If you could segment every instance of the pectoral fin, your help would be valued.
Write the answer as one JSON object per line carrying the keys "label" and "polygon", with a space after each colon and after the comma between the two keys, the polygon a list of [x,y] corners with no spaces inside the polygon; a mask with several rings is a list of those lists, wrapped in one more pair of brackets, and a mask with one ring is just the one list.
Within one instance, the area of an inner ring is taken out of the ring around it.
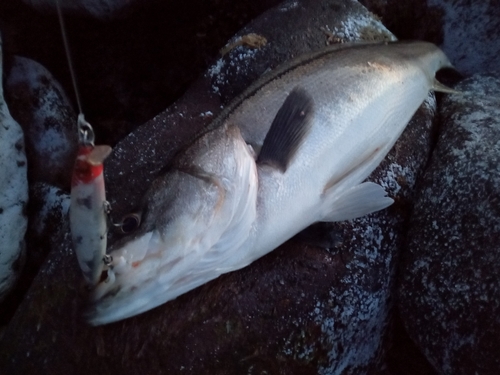
{"label": "pectoral fin", "polygon": [[307,135],[311,125],[311,119],[313,111],[313,101],[309,94],[303,89],[296,87],[288,96],[279,110],[263,143],[257,162],[261,164],[268,164],[276,167],[285,172],[291,160]]}
{"label": "pectoral fin", "polygon": [[348,190],[339,196],[333,196],[335,191],[331,190],[325,191],[325,213],[322,221],[338,221],[354,219],[385,208],[393,203],[393,199],[389,198],[385,190],[379,185],[372,182],[365,182]]}

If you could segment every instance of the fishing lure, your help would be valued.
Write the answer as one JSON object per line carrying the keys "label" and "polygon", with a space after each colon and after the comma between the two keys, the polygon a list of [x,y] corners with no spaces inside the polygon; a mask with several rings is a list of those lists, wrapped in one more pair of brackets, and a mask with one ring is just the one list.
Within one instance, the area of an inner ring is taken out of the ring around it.
{"label": "fishing lure", "polygon": [[71,58],[62,14],[59,1],[56,0],[56,4],[63,42],[79,111],[77,123],[78,128],[79,146],[72,177],[71,190],[71,200],[69,213],[71,234],[79,265],[89,286],[95,286],[100,280],[105,266],[111,263],[111,257],[106,256],[108,221],[108,215],[110,211],[110,206],[106,199],[103,172],[103,162],[108,157],[112,150],[110,146],[104,145],[94,146],[94,133],[91,125],[85,120],[78,92],[77,84]]}
{"label": "fishing lure", "polygon": [[106,255],[109,205],[106,199],[103,172],[103,162],[111,152],[111,147],[106,145],[94,146],[94,135],[91,125],[85,121],[83,114],[78,116],[79,140],[79,148],[72,176],[71,191],[71,202],[69,211],[71,234],[79,265],[86,281],[90,285],[96,285],[99,281],[105,265],[108,261]]}

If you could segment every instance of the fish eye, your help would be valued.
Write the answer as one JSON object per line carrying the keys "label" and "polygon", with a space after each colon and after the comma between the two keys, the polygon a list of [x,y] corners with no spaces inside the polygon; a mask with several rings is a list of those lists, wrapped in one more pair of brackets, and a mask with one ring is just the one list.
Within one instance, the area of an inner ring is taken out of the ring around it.
{"label": "fish eye", "polygon": [[133,213],[129,214],[124,217],[120,226],[121,231],[126,234],[130,233],[139,227],[141,221],[141,217],[140,214],[136,213]]}

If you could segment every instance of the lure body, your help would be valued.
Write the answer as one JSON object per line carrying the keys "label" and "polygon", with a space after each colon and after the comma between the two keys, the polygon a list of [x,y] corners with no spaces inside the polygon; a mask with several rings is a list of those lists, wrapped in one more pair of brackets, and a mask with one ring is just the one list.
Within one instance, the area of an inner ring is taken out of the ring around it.
{"label": "lure body", "polygon": [[86,281],[90,285],[97,285],[103,270],[107,243],[107,221],[105,187],[103,173],[103,162],[112,150],[109,146],[80,145],[73,172],[71,194],[71,202],[69,211],[71,234],[79,265]]}

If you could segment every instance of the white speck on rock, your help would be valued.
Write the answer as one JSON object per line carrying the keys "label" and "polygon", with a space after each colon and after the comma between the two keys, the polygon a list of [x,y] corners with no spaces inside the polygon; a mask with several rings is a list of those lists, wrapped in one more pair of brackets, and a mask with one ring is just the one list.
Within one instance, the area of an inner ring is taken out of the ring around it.
{"label": "white speck on rock", "polygon": [[278,9],[282,12],[287,12],[293,9],[295,9],[297,8],[299,4],[298,1],[292,1],[282,4],[280,8]]}
{"label": "white speck on rock", "polygon": [[244,46],[237,46],[228,53],[230,59],[226,65],[225,58],[218,59],[216,63],[209,68],[205,76],[212,78],[212,91],[216,94],[220,94],[220,88],[225,85],[229,85],[228,74],[231,67],[234,69],[236,74],[240,74],[242,69],[247,69],[255,58],[255,55],[258,53],[259,49],[248,48]]}
{"label": "white speck on rock", "polygon": [[395,41],[396,39],[389,30],[378,21],[368,14],[357,14],[352,17],[348,17],[342,21],[339,26],[332,28],[333,32],[345,41],[354,41],[365,40],[367,39],[367,35],[366,31],[370,29],[376,30],[380,33],[392,36],[390,38]]}
{"label": "white speck on rock", "polygon": [[219,58],[214,65],[213,64],[210,68],[209,67],[207,72],[208,76],[213,77],[220,74],[222,69],[223,68],[225,64],[223,58]]}

